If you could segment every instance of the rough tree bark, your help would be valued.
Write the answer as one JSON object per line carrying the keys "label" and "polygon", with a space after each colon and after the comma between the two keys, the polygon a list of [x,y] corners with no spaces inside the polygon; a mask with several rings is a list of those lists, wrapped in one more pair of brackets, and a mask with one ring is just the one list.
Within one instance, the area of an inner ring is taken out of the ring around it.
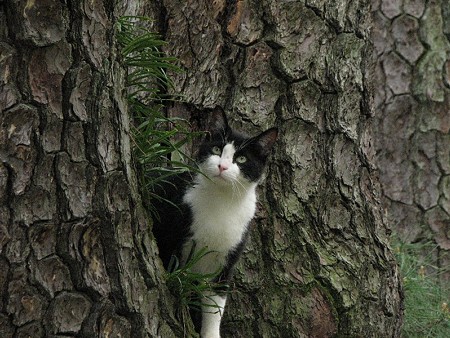
{"label": "rough tree bark", "polygon": [[369,37],[370,1],[280,1],[276,0],[208,1],[184,1],[162,0],[154,14],[168,43],[168,53],[179,58],[186,72],[175,77],[175,92],[184,96],[186,103],[175,105],[168,113],[185,117],[202,125],[205,118],[202,109],[218,105],[225,109],[236,125],[252,133],[276,125],[282,130],[265,185],[261,190],[258,217],[252,225],[251,240],[239,266],[235,280],[236,286],[227,307],[223,328],[229,337],[329,337],[333,336],[370,337],[398,337],[401,320],[401,291],[397,269],[388,242],[381,208],[377,173],[374,169],[374,152],[371,128],[374,118],[372,95],[372,51]]}
{"label": "rough tree bark", "polygon": [[[373,165],[373,149],[368,127],[373,120],[370,76],[369,1],[232,1],[181,1],[163,0],[149,6],[169,44],[168,53],[179,57],[186,71],[175,78],[176,92],[184,95],[188,103],[174,106],[168,113],[183,115],[202,125],[205,118],[200,111],[220,104],[235,122],[252,133],[276,124],[283,130],[261,196],[258,217],[252,225],[251,240],[236,275],[236,286],[231,295],[224,325],[225,337],[326,337],[337,336],[398,337],[401,320],[401,300],[398,275],[387,240],[379,202],[379,185]],[[133,15],[143,1],[130,1],[130,6],[118,6],[114,1],[29,1],[21,0],[0,4],[0,124],[0,336],[86,336],[164,337],[181,336],[161,274],[131,167],[127,112],[123,99],[123,71],[118,65],[112,24],[126,9]]]}
{"label": "rough tree bark", "polygon": [[123,98],[124,72],[118,61],[113,25],[118,16],[136,11],[140,5],[137,0],[120,6],[110,1],[71,1],[0,1],[0,273],[0,337],[98,336],[133,337],[181,337],[181,331],[172,317],[173,310],[164,285],[154,243],[151,239],[148,221],[142,209],[131,164],[128,112]]}
{"label": "rough tree bark", "polygon": [[[450,1],[403,1],[373,1],[375,58],[377,57],[375,103],[377,113],[373,127],[376,153],[376,163],[380,169],[380,179],[383,191],[383,205],[387,213],[388,221],[404,242],[433,241],[439,246],[432,258],[434,266],[444,268],[450,266]],[[450,281],[450,272],[441,275],[445,282]]]}

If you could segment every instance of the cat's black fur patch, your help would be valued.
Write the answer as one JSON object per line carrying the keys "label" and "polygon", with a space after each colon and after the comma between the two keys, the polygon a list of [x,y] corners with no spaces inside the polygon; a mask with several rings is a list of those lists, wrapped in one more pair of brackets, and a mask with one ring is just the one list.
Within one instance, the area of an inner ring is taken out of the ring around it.
{"label": "cat's black fur patch", "polygon": [[180,258],[182,245],[188,238],[190,234],[190,225],[192,222],[192,213],[190,207],[183,202],[183,197],[188,187],[192,184],[193,178],[189,172],[171,176],[155,187],[154,194],[159,198],[154,198],[151,203],[156,212],[153,225],[153,233],[157,241],[159,250],[159,254],[165,268],[168,268],[172,255]]}

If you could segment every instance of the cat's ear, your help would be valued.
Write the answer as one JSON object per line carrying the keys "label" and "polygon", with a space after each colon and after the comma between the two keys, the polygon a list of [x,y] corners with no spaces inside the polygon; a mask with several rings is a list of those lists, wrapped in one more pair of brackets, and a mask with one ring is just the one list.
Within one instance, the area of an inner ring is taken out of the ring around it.
{"label": "cat's ear", "polygon": [[209,121],[209,128],[208,128],[210,132],[219,132],[223,134],[227,133],[229,129],[227,118],[224,111],[223,111],[221,107],[218,106],[214,108],[210,114]]}
{"label": "cat's ear", "polygon": [[253,141],[257,143],[261,146],[263,150],[263,155],[268,156],[277,138],[278,133],[278,129],[274,127],[267,130],[255,137]]}

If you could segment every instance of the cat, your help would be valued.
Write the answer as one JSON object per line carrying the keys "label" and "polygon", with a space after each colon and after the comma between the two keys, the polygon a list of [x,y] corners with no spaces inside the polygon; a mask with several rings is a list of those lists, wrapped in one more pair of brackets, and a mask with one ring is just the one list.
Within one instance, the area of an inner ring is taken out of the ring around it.
{"label": "cat", "polygon": [[[229,282],[232,276],[233,268],[244,248],[248,235],[248,225],[255,213],[257,200],[256,188],[262,179],[268,156],[276,140],[278,132],[277,128],[272,128],[254,137],[249,137],[230,128],[225,113],[216,107],[212,112],[210,129],[198,150],[197,163],[200,173],[195,174],[185,173],[172,176],[153,193],[161,197],[151,202],[158,215],[154,221],[153,230],[163,264],[167,270],[173,254],[177,257],[182,267],[191,254],[203,248],[208,252],[192,267],[193,273],[212,274],[221,271],[215,281]],[[220,324],[226,301],[226,293],[210,291],[203,295],[200,331],[201,338],[220,338]]]}

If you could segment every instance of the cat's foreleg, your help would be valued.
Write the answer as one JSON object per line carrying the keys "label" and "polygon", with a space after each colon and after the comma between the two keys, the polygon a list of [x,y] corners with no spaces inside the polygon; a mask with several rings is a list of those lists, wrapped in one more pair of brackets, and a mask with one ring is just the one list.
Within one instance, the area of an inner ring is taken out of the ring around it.
{"label": "cat's foreleg", "polygon": [[223,315],[226,301],[226,294],[220,295],[212,292],[208,292],[203,295],[202,304],[202,317],[201,334],[201,338],[220,338],[220,327],[221,319]]}

